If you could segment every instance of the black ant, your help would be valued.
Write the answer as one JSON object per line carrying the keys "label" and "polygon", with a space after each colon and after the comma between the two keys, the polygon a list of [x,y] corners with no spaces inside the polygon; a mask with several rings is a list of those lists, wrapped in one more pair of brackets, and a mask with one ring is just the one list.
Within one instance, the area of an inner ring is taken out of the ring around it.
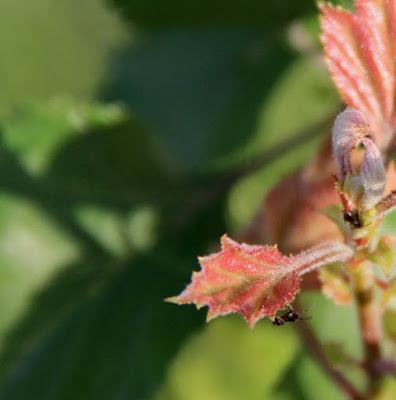
{"label": "black ant", "polygon": [[363,227],[363,223],[358,212],[359,211],[347,211],[345,212],[344,213],[344,221],[349,222],[353,227],[357,228],[361,228]]}
{"label": "black ant", "polygon": [[300,314],[296,311],[291,308],[290,307],[287,311],[280,315],[275,317],[272,322],[272,324],[276,326],[280,326],[284,325],[285,322],[294,322],[298,320],[306,319],[308,318],[302,318]]}

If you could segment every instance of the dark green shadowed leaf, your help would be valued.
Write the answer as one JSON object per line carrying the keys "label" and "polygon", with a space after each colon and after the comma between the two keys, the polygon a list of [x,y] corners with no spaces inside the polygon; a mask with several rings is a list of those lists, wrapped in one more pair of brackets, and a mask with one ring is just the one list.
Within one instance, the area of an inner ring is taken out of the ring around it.
{"label": "dark green shadowed leaf", "polygon": [[165,2],[158,0],[113,0],[114,4],[135,24],[154,27],[173,27],[210,26],[253,27],[265,30],[276,28],[301,15],[315,10],[315,2],[308,0],[285,0],[281,2],[277,0],[269,0],[265,1],[255,0],[242,1],[238,0],[226,1],[222,0],[212,1],[206,0],[185,2],[181,0],[172,0]]}
{"label": "dark green shadowed leaf", "polygon": [[[80,264],[71,269],[33,302],[35,313],[12,334],[8,346],[9,352],[3,354],[2,367],[8,367],[0,389],[0,398],[17,399],[44,398],[49,399],[77,399],[148,398],[160,382],[165,364],[176,350],[186,333],[197,327],[203,316],[192,309],[181,310],[161,301],[180,282],[171,275],[157,265],[158,260],[141,258],[128,265],[115,267],[104,276],[97,264],[88,274],[80,271]],[[38,321],[40,328],[37,332]]]}
{"label": "dark green shadowed leaf", "polygon": [[[272,92],[278,78],[296,56],[289,47],[281,34],[271,37],[249,30],[224,30],[214,29],[165,30],[146,32],[139,32],[139,39],[128,47],[121,49],[115,61],[116,78],[109,80],[103,91],[103,96],[111,101],[121,99],[132,108],[140,120],[153,131],[183,169],[194,170],[205,168],[208,164],[225,159],[229,161],[230,156],[246,146],[255,130],[263,105]],[[256,147],[256,151],[261,151],[264,147]]]}

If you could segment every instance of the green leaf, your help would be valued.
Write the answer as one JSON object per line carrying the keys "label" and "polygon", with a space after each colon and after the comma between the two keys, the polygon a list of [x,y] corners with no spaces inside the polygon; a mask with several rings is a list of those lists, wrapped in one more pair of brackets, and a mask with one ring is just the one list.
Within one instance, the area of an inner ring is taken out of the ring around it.
{"label": "green leaf", "polygon": [[303,391],[304,393],[304,400],[315,400],[319,398],[322,400],[342,400],[344,397],[342,392],[337,387],[324,373],[316,363],[308,356],[304,356],[300,362],[298,368],[297,375]]}
{"label": "green leaf", "polygon": [[[22,179],[31,182],[21,190],[31,196],[31,191],[45,193],[52,192],[53,200],[57,202],[89,202],[93,201],[110,206],[125,204],[124,206],[150,198],[156,202],[160,193],[173,182],[175,175],[172,161],[158,141],[121,107],[114,105],[105,105],[93,102],[77,102],[59,99],[37,104],[27,104],[5,120],[3,127],[4,155],[0,162],[5,170],[9,168],[15,173],[18,162],[19,173],[25,176],[17,176],[7,184],[14,187]],[[0,179],[7,181],[8,176],[4,175]]]}
{"label": "green leaf", "polygon": [[9,327],[16,323],[29,306],[33,293],[39,290],[44,286],[69,263],[74,261],[80,256],[81,249],[77,240],[67,232],[59,222],[52,220],[46,211],[38,207],[33,201],[14,195],[2,193],[0,197],[0,255],[0,311],[2,316],[0,326],[0,349],[2,349],[4,337]]}
{"label": "green leaf", "polygon": [[2,17],[2,23],[0,27],[0,48],[2,60],[0,67],[0,76],[2,76],[2,87],[0,98],[1,116],[13,105],[23,103],[27,100],[43,100],[61,95],[88,97],[96,95],[109,73],[108,65],[114,52],[127,38],[127,30],[117,13],[100,0],[92,0],[81,2],[77,0],[59,0],[55,3],[51,0],[32,0],[21,6],[12,0],[2,0],[0,4],[0,13]]}
{"label": "green leaf", "polygon": [[254,400],[269,396],[274,386],[293,359],[297,349],[297,339],[293,331],[288,328],[275,329],[270,323],[259,323],[254,331],[248,330],[240,320],[232,318],[215,321],[206,327],[203,332],[195,335],[186,342],[168,370],[166,382],[155,398],[157,400],[181,400],[222,399],[237,400],[241,399]]}
{"label": "green leaf", "polygon": [[[300,299],[306,315],[310,317],[309,323],[313,329],[318,340],[325,345],[337,343],[345,350],[344,359],[353,360],[360,360],[363,355],[363,350],[361,345],[359,324],[356,313],[355,306],[341,307],[336,305],[326,298],[320,293],[315,293],[303,292]],[[304,356],[303,366],[296,367],[296,372],[299,384],[304,392],[304,399],[333,399],[343,398],[331,380],[322,371],[315,361]],[[358,388],[363,389],[365,381],[365,375],[357,368],[353,368],[346,366],[342,371],[351,382]],[[309,383],[314,381],[314,385]],[[342,325],[342,329],[338,328]]]}
{"label": "green leaf", "polygon": [[[257,127],[255,133],[245,147],[240,148],[240,155],[245,158],[254,156],[266,149],[270,157],[271,150],[281,143],[292,143],[289,148],[285,147],[284,151],[276,156],[273,164],[266,163],[255,173],[240,180],[234,187],[230,195],[229,204],[229,217],[232,228],[239,230],[244,228],[251,221],[258,209],[265,195],[275,184],[301,167],[311,158],[323,133],[327,132],[325,125],[311,132],[311,136],[300,137],[295,143],[295,135],[309,132],[320,120],[325,120],[335,112],[338,105],[338,100],[328,76],[311,60],[307,58],[299,58],[287,68],[278,81],[267,101],[262,103]],[[328,131],[331,131],[329,122]]]}
{"label": "green leaf", "polygon": [[[163,298],[177,290],[185,282],[198,254],[203,253],[212,239],[224,231],[224,222],[219,209],[224,199],[224,194],[188,212],[179,224],[176,219],[196,196],[198,190],[191,181],[188,189],[170,192],[168,187],[167,199],[172,198],[174,202],[160,209],[161,213],[157,215],[157,208],[142,201],[136,208],[131,201],[126,207],[121,200],[126,186],[116,184],[118,180],[130,176],[131,172],[127,167],[138,161],[145,161],[144,165],[137,164],[132,173],[136,182],[132,188],[144,198],[144,190],[151,190],[149,183],[158,191],[165,182],[167,170],[161,162],[161,152],[139,154],[145,147],[139,144],[135,160],[127,158],[135,149],[126,145],[131,138],[136,139],[135,143],[151,143],[142,130],[134,130],[136,125],[129,121],[126,126],[106,127],[105,131],[94,129],[90,133],[73,136],[52,154],[47,173],[38,176],[27,174],[19,161],[23,156],[23,151],[8,152],[4,146],[0,160],[1,171],[0,182],[4,190],[17,191],[30,198],[36,208],[47,210],[43,219],[52,219],[76,241],[79,251],[75,259],[61,258],[69,265],[62,265],[51,284],[46,286],[48,279],[33,288],[37,294],[29,300],[0,335],[0,339],[7,338],[1,350],[0,397],[14,398],[81,399],[109,399],[112,395],[143,398],[149,398],[160,384],[166,366],[187,334],[196,329],[204,321],[204,316],[191,310],[182,311],[163,302]],[[104,160],[101,164],[92,163],[92,170],[77,168],[87,154],[93,154]],[[24,260],[19,267],[28,282],[34,272]],[[38,235],[47,240],[51,250],[57,251],[57,247],[38,229]],[[30,260],[35,252],[29,248],[26,254],[16,254]],[[11,301],[4,302],[5,309],[11,313],[14,307]],[[81,184],[81,190],[72,190],[73,178]],[[112,206],[105,202],[107,198],[100,190],[113,197]],[[120,232],[126,243],[125,247],[118,242]],[[50,231],[56,243],[61,242],[60,238]],[[146,231],[146,237],[139,235],[139,230]],[[114,163],[111,154],[120,158]],[[115,140],[117,151],[111,152]],[[104,187],[107,175],[109,187]],[[60,169],[56,175],[54,164]],[[34,241],[34,249],[41,249]]]}
{"label": "green leaf", "polygon": [[201,29],[138,31],[139,39],[121,50],[114,62],[116,66],[116,77],[110,81],[104,91],[107,99],[125,102],[133,109],[139,119],[152,130],[165,146],[182,169],[194,170],[207,168],[210,163],[229,165],[234,159],[232,155],[249,141],[250,136],[254,134],[258,116],[268,96],[271,96],[274,85],[279,77],[295,56],[282,36],[266,36],[254,30],[220,29]]}
{"label": "green leaf", "polygon": [[119,396],[147,398],[159,383],[164,369],[164,364],[175,351],[185,335],[198,325],[198,318],[193,313],[181,312],[161,301],[172,285],[171,280],[176,280],[175,275],[158,266],[158,260],[141,258],[132,263],[118,266],[92,259],[71,267],[31,304],[36,313],[27,312],[27,318],[11,336],[2,358],[2,383],[0,387],[0,396],[12,399],[34,398],[61,399],[107,399]]}
{"label": "green leaf", "polygon": [[[354,306],[344,307],[340,307],[336,305],[320,293],[315,293],[303,292],[301,298],[306,314],[311,317],[309,322],[313,327],[320,341],[324,343],[342,343],[344,347],[348,350],[350,356],[356,359],[360,358],[362,354],[362,350],[359,338],[359,324],[355,312]],[[339,323],[341,323],[343,328],[341,331],[339,328]],[[336,324],[335,321],[342,321]]]}
{"label": "green leaf", "polygon": [[98,128],[117,126],[126,121],[129,115],[118,105],[106,105],[95,102],[81,102],[58,98],[47,102],[35,103],[27,103],[17,108],[11,115],[4,119],[3,126],[3,139],[7,149],[17,155],[24,168],[32,175],[41,175],[48,171],[55,155],[68,141],[78,139],[78,137]]}

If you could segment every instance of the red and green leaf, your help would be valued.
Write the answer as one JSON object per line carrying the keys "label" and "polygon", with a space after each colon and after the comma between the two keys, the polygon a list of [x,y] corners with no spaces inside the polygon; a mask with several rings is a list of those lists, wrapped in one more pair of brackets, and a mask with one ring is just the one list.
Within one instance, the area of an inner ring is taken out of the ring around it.
{"label": "red and green leaf", "polygon": [[201,266],[201,271],[193,273],[192,280],[185,290],[178,296],[166,300],[178,304],[185,304],[194,303],[198,308],[209,306],[208,321],[218,316],[233,313],[240,313],[252,328],[258,320],[267,317],[272,317],[280,310],[292,302],[300,287],[300,277],[305,274],[321,266],[338,261],[345,261],[352,256],[352,250],[344,244],[336,242],[328,242],[294,256],[286,256],[281,254],[275,246],[265,246],[242,244],[236,242],[224,235],[221,241],[221,250],[217,253],[199,259]]}
{"label": "red and green leaf", "polygon": [[322,12],[321,24],[322,28],[322,40],[325,50],[327,63],[334,81],[344,101],[347,105],[360,111],[366,116],[378,144],[383,148],[388,145],[392,135],[392,128],[395,128],[395,115],[394,104],[396,83],[395,74],[396,34],[396,0],[357,0],[355,4],[356,11],[352,13],[341,8],[326,4],[319,5]]}

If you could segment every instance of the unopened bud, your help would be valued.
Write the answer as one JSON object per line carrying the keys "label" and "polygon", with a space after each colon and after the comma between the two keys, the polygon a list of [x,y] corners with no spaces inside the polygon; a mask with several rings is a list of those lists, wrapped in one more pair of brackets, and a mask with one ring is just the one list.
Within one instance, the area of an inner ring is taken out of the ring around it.
{"label": "unopened bud", "polygon": [[[381,199],[384,192],[386,175],[382,155],[373,140],[371,139],[369,127],[366,119],[362,113],[350,108],[346,108],[336,119],[334,124],[332,136],[333,144],[333,152],[336,160],[337,168],[337,175],[339,183],[339,189],[347,195],[352,201],[356,207],[362,210],[367,210],[373,208]],[[357,167],[353,165],[351,154],[353,149],[356,149],[360,145],[364,145],[364,155],[361,164]]]}

